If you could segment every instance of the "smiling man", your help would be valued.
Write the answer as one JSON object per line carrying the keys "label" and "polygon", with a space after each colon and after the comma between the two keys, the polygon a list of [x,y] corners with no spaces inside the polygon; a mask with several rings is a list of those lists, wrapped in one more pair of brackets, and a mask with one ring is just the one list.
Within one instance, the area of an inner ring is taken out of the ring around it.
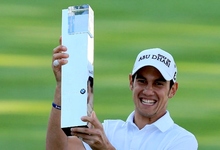
{"label": "smiling man", "polygon": [[142,128],[144,125],[153,123],[165,114],[166,114],[166,110],[168,101],[168,99],[173,97],[176,92],[178,88],[178,84],[176,81],[177,69],[174,60],[170,54],[160,49],[152,49],[143,51],[137,56],[132,73],[129,78],[130,80],[130,87],[133,93],[133,98],[135,105],[135,115],[134,120],[140,120],[144,124],[139,127],[136,121],[136,123],[139,128]]}
{"label": "smiling man", "polygon": [[[55,108],[51,109],[51,114],[49,122],[47,137],[47,149],[51,149],[86,150],[92,149],[95,150],[152,150],[198,150],[198,145],[197,140],[193,134],[174,123],[167,109],[168,102],[175,94],[178,88],[178,84],[176,80],[177,74],[177,68],[173,58],[170,54],[165,51],[158,48],[154,48],[140,52],[137,57],[131,74],[129,76],[129,83],[132,94],[135,107],[134,111],[129,115],[126,121],[118,120],[106,120],[101,124],[93,111],[92,116],[86,116],[82,117],[82,120],[91,124],[91,128],[74,128],[70,130],[73,137],[66,137],[60,127],[60,111]],[[66,64],[68,56],[66,53],[66,48],[62,46],[59,46],[54,49],[53,61],[59,60],[59,66],[52,66],[57,80],[57,85],[54,102],[60,104],[60,73],[61,71],[60,66]]]}
{"label": "smiling man", "polygon": [[173,97],[177,91],[178,87],[178,83],[176,81],[177,72],[177,68],[175,62],[173,58],[170,54],[165,51],[158,48],[154,48],[140,52],[136,59],[132,72],[129,76],[130,88],[132,92],[135,109],[129,116],[126,121],[114,120],[105,121],[103,125],[107,136],[111,143],[115,148],[120,150],[124,149],[145,150],[147,149],[152,150],[197,150],[198,146],[197,141],[194,135],[189,132],[181,127],[175,124],[167,110],[168,100]]}

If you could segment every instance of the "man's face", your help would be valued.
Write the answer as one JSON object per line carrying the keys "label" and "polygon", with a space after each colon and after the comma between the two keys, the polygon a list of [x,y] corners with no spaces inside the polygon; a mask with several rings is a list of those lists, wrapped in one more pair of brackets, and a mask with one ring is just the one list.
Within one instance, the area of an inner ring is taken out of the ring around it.
{"label": "man's face", "polygon": [[168,99],[172,97],[175,93],[177,88],[177,86],[172,86],[171,90],[170,87],[170,81],[166,81],[161,74],[156,68],[149,66],[140,69],[137,73],[133,82],[130,74],[130,87],[132,91],[133,95],[133,99],[135,106],[135,119],[139,118],[140,119],[145,120],[147,119],[149,124],[155,121],[165,114],[168,102]]}

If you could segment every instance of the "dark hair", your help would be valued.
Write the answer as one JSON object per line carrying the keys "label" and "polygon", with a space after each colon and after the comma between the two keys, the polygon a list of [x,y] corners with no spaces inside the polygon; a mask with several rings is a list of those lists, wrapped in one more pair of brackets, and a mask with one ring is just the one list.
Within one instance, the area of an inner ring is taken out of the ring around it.
{"label": "dark hair", "polygon": [[170,90],[174,84],[174,81],[172,80],[170,80]]}
{"label": "dark hair", "polygon": [[93,82],[94,82],[92,77],[89,76],[88,81],[90,81],[90,87],[93,88]]}
{"label": "dark hair", "polygon": [[[170,80],[170,89],[171,89],[174,83],[174,81],[172,80]],[[136,72],[133,76],[132,74],[132,81],[133,83],[136,75]]]}

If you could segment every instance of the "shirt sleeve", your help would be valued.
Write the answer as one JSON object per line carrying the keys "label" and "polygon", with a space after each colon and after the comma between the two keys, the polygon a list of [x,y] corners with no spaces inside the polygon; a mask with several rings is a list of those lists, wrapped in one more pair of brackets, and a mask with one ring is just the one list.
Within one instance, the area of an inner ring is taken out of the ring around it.
{"label": "shirt sleeve", "polygon": [[185,136],[178,140],[179,141],[174,142],[173,146],[168,150],[198,150],[198,143],[194,135],[191,136]]}
{"label": "shirt sleeve", "polygon": [[88,144],[84,142],[83,143],[83,144],[86,150],[92,150]]}

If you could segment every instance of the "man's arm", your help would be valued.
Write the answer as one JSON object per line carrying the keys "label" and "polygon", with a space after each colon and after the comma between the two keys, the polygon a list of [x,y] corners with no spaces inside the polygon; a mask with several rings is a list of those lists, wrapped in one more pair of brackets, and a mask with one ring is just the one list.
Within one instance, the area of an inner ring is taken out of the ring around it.
{"label": "man's arm", "polygon": [[[47,134],[46,141],[46,149],[49,150],[67,150],[67,137],[63,131],[62,131],[60,123],[61,113],[61,111],[52,107],[49,119]],[[60,106],[60,85],[57,85],[55,92],[54,101],[54,103]]]}
{"label": "man's arm", "polygon": [[[48,125],[46,140],[46,149],[49,150],[70,150],[68,149],[75,150],[85,150],[84,145],[83,147],[82,141],[75,137],[67,137],[63,131],[62,132],[60,120],[61,120],[61,111],[57,109],[52,107],[50,114]],[[60,45],[59,47],[54,48],[53,52],[52,63],[52,67],[56,80],[57,85],[56,88],[54,98],[54,103],[60,106],[61,104],[61,66],[66,64],[69,61],[65,60],[68,58],[68,54],[65,53],[67,49],[66,48],[66,47]],[[56,66],[53,65],[54,60],[58,60],[59,64]],[[60,39],[60,43],[61,45],[61,37]]]}
{"label": "man's arm", "polygon": [[[47,135],[46,140],[46,149],[49,150],[85,150],[81,140],[76,137],[73,136],[67,137],[63,131],[62,131],[60,123],[61,113],[61,111],[52,107],[48,125]],[[57,85],[55,93],[54,103],[58,105],[60,105],[60,87],[61,86]]]}
{"label": "man's arm", "polygon": [[[82,117],[82,120],[91,124],[91,128],[72,128],[71,131],[73,136],[74,134],[74,137],[67,137],[63,131],[62,132],[60,120],[61,118],[61,111],[55,108],[52,108],[49,119],[47,134],[46,139],[46,149],[49,150],[85,150],[85,148],[81,140],[80,139],[81,139],[86,143],[94,150],[115,150],[115,149],[108,140],[108,139],[105,134],[104,130],[101,123],[99,121],[94,112],[92,113],[91,117],[87,116]],[[66,64],[68,63],[67,58],[70,56],[66,53],[66,47],[60,45],[53,50],[52,66],[56,81],[57,84],[54,97],[54,103],[60,106],[61,104],[61,66]],[[53,65],[54,60],[58,60],[58,65]],[[60,38],[60,42],[61,44],[61,40]]]}

